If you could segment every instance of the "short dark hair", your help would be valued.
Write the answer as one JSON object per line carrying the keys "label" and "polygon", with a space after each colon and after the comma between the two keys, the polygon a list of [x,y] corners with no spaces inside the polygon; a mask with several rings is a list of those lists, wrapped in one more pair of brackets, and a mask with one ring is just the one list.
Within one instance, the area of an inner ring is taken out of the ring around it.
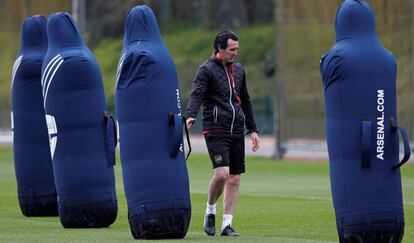
{"label": "short dark hair", "polygon": [[228,39],[231,39],[235,41],[239,41],[239,39],[237,35],[233,32],[229,30],[221,30],[216,36],[214,40],[214,44],[215,54],[219,52],[219,49],[226,49],[227,47],[227,43]]}

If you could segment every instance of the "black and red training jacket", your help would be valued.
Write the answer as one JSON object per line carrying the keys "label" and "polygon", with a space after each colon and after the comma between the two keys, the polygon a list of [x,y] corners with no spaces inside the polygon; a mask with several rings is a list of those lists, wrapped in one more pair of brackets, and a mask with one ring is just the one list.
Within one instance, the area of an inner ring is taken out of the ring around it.
{"label": "black and red training jacket", "polygon": [[253,132],[257,132],[257,129],[252,110],[252,107],[247,87],[245,73],[242,64],[235,62],[225,66],[219,59],[212,57],[199,66],[194,80],[190,97],[187,109],[187,118],[191,117],[195,118],[201,106],[203,106],[203,133],[245,134],[245,126],[247,129],[247,133]]}

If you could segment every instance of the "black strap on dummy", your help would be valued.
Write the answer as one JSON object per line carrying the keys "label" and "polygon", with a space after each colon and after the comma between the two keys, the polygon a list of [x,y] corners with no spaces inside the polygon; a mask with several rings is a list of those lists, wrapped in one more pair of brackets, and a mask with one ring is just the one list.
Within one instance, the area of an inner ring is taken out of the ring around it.
{"label": "black strap on dummy", "polygon": [[398,164],[391,167],[392,170],[395,170],[399,168],[409,160],[411,153],[408,137],[407,133],[405,129],[401,127],[398,127],[393,117],[390,118],[391,130],[392,132],[396,132],[398,130],[400,133],[403,141],[404,151],[404,156],[403,158]]}
{"label": "black strap on dummy", "polygon": [[370,156],[371,152],[372,132],[372,122],[367,120],[363,120],[362,123],[362,135],[361,144],[362,154],[361,158],[362,160],[361,167],[365,169],[371,168],[370,167]]}
{"label": "black strap on dummy", "polygon": [[187,160],[192,150],[191,145],[189,134],[189,132],[187,124],[185,119],[183,116],[182,120],[183,118],[183,122],[185,130],[186,136],[188,147],[188,152],[186,157],[186,161]]}
{"label": "black strap on dummy", "polygon": [[182,128],[183,130],[182,124],[180,123],[184,123],[184,126],[186,134],[187,141],[189,149],[186,159],[187,160],[191,152],[191,145],[189,137],[188,128],[185,119],[180,116],[182,115],[171,113],[172,112],[168,113],[168,118],[170,126],[172,126],[174,131],[172,142],[170,150],[170,157],[175,158],[177,155],[180,149],[182,141],[183,135]]}

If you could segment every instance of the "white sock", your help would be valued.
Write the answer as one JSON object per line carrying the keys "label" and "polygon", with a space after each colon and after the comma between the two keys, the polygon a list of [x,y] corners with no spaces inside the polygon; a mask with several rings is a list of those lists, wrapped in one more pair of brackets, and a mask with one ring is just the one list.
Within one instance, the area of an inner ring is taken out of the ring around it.
{"label": "white sock", "polygon": [[214,214],[215,216],[216,212],[216,203],[211,205],[207,202],[206,213],[206,215],[210,214]]}
{"label": "white sock", "polygon": [[223,214],[223,218],[221,230],[223,231],[223,230],[226,226],[231,225],[233,217],[233,215],[225,214]]}

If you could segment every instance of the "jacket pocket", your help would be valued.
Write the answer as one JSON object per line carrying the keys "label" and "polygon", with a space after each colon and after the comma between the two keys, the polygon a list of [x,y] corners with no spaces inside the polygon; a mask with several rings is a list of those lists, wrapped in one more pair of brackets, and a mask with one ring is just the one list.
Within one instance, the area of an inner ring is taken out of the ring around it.
{"label": "jacket pocket", "polygon": [[217,106],[214,106],[213,111],[214,123],[217,123],[218,119],[218,110]]}

